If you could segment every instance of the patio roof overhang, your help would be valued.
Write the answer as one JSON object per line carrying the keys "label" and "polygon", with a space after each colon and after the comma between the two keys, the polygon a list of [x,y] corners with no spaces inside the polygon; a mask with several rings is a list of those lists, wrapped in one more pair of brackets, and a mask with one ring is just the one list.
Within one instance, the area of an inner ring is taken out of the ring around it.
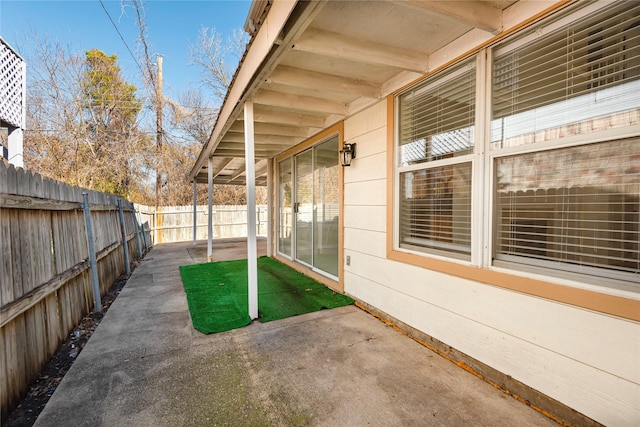
{"label": "patio roof overhang", "polygon": [[[517,0],[435,1],[407,0],[355,1],[290,1],[254,0],[245,25],[252,37],[226,97],[209,140],[203,148],[190,174],[190,180],[207,183],[209,157],[212,157],[214,184],[245,184],[245,154],[243,110],[245,100],[253,100],[256,170],[256,185],[265,185],[269,160],[336,123],[372,105],[403,86],[485,42],[502,32],[507,10],[512,11]],[[534,2],[539,10],[554,5],[557,1]]]}

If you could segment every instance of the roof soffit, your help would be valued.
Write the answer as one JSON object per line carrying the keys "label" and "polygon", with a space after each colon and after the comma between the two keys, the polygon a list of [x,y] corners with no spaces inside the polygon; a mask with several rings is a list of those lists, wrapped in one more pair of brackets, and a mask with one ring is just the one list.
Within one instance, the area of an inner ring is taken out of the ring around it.
{"label": "roof soffit", "polygon": [[[408,0],[371,1],[344,1],[312,2],[316,7],[312,10],[302,8],[294,10],[270,45],[258,45],[256,40],[249,50],[266,50],[265,59],[255,68],[252,78],[236,79],[229,93],[236,91],[235,98],[229,96],[222,110],[227,109],[227,113],[213,131],[208,152],[194,167],[191,176],[206,174],[206,156],[212,153],[216,157],[244,156],[241,146],[244,133],[242,110],[245,98],[254,100],[255,142],[257,157],[272,157],[300,143],[325,128],[382,99],[389,93],[430,70],[430,55],[440,55],[451,44],[456,51],[467,47],[458,41],[473,33],[474,44],[490,39],[502,27],[502,10],[516,1],[463,1],[467,11],[461,13],[446,4],[452,2]],[[260,31],[268,27],[268,17]],[[276,10],[277,0],[270,8]],[[248,68],[244,60],[240,67]]]}

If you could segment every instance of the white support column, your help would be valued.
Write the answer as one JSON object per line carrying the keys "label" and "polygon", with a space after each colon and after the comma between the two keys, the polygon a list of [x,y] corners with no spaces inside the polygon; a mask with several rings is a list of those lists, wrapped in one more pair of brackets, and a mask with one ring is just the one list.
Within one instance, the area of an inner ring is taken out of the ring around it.
{"label": "white support column", "polygon": [[195,178],[193,181],[193,246],[196,246],[197,236],[197,184]]}
{"label": "white support column", "polygon": [[257,250],[256,221],[256,202],[255,179],[255,154],[253,100],[245,101],[244,108],[245,157],[246,166],[245,168],[246,180],[247,204],[247,225],[248,229],[247,246],[248,279],[248,301],[249,315],[251,319],[258,319],[258,313]]}
{"label": "white support column", "polygon": [[272,222],[273,214],[272,210],[274,205],[274,185],[273,174],[274,170],[273,166],[274,162],[273,159],[268,159],[267,172],[267,256],[271,257],[273,253],[272,243],[273,241],[273,230],[274,228]]}
{"label": "white support column", "polygon": [[213,226],[212,211],[213,185],[213,161],[211,156],[208,159],[208,219],[207,217],[208,223],[207,250],[207,262],[213,262],[212,253]]}

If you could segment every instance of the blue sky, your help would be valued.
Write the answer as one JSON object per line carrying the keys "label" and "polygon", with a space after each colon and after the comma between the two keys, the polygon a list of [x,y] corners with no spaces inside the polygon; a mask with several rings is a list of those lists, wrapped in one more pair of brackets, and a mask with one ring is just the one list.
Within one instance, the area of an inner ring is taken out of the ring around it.
{"label": "blue sky", "polygon": [[[63,44],[70,44],[79,53],[94,48],[102,50],[107,54],[116,54],[123,74],[128,81],[139,86],[141,82],[139,69],[105,12],[99,0],[0,0],[0,34],[16,51],[27,50],[34,29],[40,38],[46,36]],[[251,2],[246,0],[146,0],[143,5],[146,15],[147,35],[152,51],[163,55],[164,94],[170,97],[176,97],[178,92],[184,91],[188,87],[199,87],[199,70],[194,66],[188,64],[188,44],[196,42],[199,30],[203,26],[214,28],[226,38],[234,29],[243,27]],[[121,0],[103,0],[103,3],[132,52],[137,54],[139,36],[134,8],[130,7],[121,8]]]}

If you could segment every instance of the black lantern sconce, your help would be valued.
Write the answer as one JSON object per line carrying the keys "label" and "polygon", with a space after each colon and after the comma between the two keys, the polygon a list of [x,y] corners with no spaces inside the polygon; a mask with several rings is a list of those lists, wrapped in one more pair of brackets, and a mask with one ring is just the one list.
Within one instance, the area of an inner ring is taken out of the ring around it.
{"label": "black lantern sconce", "polygon": [[351,165],[352,159],[356,158],[356,143],[344,143],[343,148],[340,152],[341,163],[343,167],[347,167]]}

